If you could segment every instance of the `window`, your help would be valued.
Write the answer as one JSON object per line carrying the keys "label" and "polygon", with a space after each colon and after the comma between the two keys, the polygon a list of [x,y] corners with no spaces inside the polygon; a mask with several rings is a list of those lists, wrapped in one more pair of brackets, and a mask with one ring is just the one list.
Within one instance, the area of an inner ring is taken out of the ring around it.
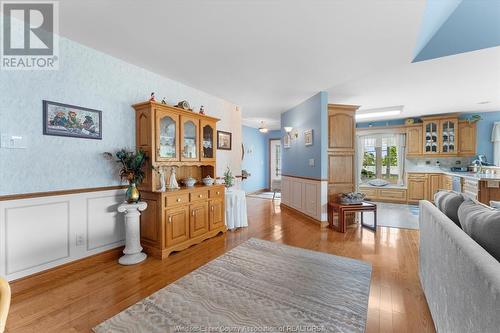
{"label": "window", "polygon": [[398,154],[402,149],[398,149],[398,139],[397,135],[375,135],[373,136],[364,136],[360,137],[363,154],[361,173],[361,182],[365,183],[372,179],[379,178],[395,184],[400,182],[402,173],[400,171],[401,166],[399,161]]}

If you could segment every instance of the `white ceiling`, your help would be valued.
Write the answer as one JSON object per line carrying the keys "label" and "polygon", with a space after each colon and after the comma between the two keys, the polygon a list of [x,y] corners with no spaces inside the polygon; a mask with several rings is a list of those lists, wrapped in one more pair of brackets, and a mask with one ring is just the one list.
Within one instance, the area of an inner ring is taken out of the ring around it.
{"label": "white ceiling", "polygon": [[[257,128],[262,120],[271,128],[279,128],[279,114],[322,90],[329,91],[329,102],[357,104],[367,109],[404,105],[402,117],[441,112],[500,110],[500,47],[411,64],[411,61],[426,0],[269,0],[170,1],[152,0],[62,0],[60,4],[60,33],[64,36],[137,65],[240,105],[245,123]],[[490,100],[489,105],[476,103]]]}

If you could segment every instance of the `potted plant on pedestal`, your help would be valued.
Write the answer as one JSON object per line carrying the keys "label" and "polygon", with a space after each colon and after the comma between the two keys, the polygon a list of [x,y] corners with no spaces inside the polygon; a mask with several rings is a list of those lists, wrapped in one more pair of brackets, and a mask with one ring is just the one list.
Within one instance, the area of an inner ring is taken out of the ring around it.
{"label": "potted plant on pedestal", "polygon": [[[129,185],[126,192],[126,201],[129,203],[137,203],[140,199],[140,193],[137,186],[141,184],[145,175],[143,168],[147,159],[144,151],[140,149],[133,151],[129,151],[125,149],[121,149],[115,153],[117,160],[116,162],[121,164],[121,168],[119,172],[120,178],[129,182]],[[113,154],[107,152],[103,154],[109,158],[113,158]]]}

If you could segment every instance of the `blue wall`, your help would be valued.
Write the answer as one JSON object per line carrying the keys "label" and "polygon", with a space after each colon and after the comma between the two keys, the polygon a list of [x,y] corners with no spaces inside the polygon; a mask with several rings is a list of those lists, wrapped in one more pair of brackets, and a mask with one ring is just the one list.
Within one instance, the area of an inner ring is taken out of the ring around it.
{"label": "blue wall", "polygon": [[281,139],[281,131],[279,130],[270,131],[266,134],[260,133],[258,129],[246,126],[242,126],[243,143],[245,151],[245,155],[242,164],[242,169],[248,171],[251,175],[250,177],[242,182],[242,189],[248,192],[255,192],[260,190],[269,188],[269,139]]}
{"label": "blue wall", "polygon": [[[0,195],[107,186],[121,184],[114,162],[104,159],[102,152],[135,147],[135,113],[131,105],[148,99],[151,92],[156,91],[158,99],[166,95],[168,104],[174,104],[186,98],[196,111],[202,103],[209,114],[222,119],[217,125],[218,129],[233,131],[233,151],[217,150],[218,176],[229,164],[235,174],[239,174],[241,159],[240,144],[241,140],[240,131],[233,130],[236,123],[239,129],[241,113],[235,111],[236,105],[125,62],[62,37],[60,37],[59,71],[0,71],[0,133],[27,137],[27,149],[0,149]],[[93,140],[42,135],[42,103],[43,99],[102,110],[102,140]]]}
{"label": "blue wall", "polygon": [[487,48],[500,45],[500,1],[496,0],[428,0],[422,23],[421,31],[417,43],[413,62],[420,61]]}
{"label": "blue wall", "polygon": [[[328,103],[328,97],[326,92],[320,92],[312,97],[291,109],[281,114],[281,128],[288,126],[292,127],[298,131],[299,135],[298,139],[293,139],[290,148],[283,148],[282,163],[282,174],[285,175],[306,177],[318,179],[327,179],[327,149]],[[303,132],[309,129],[313,129],[313,146],[304,146],[304,136]],[[313,167],[309,166],[309,159],[314,159],[315,163]]]}
{"label": "blue wall", "polygon": [[477,153],[486,155],[488,161],[493,163],[493,144],[491,141],[491,136],[494,122],[500,121],[500,111],[493,112],[486,112],[478,113],[462,114],[459,118],[464,119],[473,115],[480,115],[482,119],[477,124]]}

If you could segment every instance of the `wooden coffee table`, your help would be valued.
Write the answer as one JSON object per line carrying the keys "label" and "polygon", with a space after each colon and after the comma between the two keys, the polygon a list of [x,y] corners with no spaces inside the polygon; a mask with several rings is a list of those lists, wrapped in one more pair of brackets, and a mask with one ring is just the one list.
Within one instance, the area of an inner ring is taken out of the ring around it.
{"label": "wooden coffee table", "polygon": [[[329,227],[339,232],[345,233],[346,229],[346,224],[345,213],[361,212],[361,225],[375,232],[377,225],[377,208],[376,204],[365,202],[360,204],[350,205],[343,204],[335,202],[328,203]],[[368,211],[373,212],[374,216],[374,221],[373,225],[369,225],[364,223],[363,213]],[[338,219],[337,223],[334,223],[334,213],[338,213]]]}

